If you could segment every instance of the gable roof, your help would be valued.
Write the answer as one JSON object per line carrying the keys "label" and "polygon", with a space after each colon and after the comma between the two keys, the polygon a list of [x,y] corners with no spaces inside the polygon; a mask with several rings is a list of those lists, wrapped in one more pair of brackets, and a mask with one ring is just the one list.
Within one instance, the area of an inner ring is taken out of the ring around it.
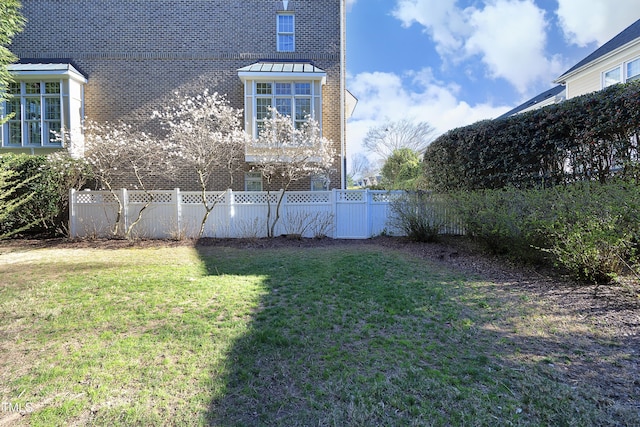
{"label": "gable roof", "polygon": [[637,39],[640,39],[640,19],[639,19],[592,53],[579,62],[564,73],[555,80],[556,84],[563,82],[565,77],[575,71],[587,65],[629,43]]}
{"label": "gable roof", "polygon": [[565,85],[558,85],[542,93],[537,95],[518,106],[496,118],[501,119],[514,115],[530,108],[536,105],[548,100],[553,97],[555,100],[555,97],[562,94],[565,89]]}

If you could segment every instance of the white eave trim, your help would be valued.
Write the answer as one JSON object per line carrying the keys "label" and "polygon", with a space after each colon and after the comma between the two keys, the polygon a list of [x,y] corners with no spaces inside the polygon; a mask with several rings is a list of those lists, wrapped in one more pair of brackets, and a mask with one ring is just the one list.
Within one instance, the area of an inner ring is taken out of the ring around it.
{"label": "white eave trim", "polygon": [[553,83],[560,84],[565,84],[568,79],[576,75],[581,73],[585,70],[594,66],[599,63],[603,62],[627,49],[631,48],[635,45],[640,44],[640,38],[638,38],[606,54],[595,59],[590,62],[585,64],[579,68],[574,70],[569,73],[564,74],[558,77]]}
{"label": "white eave trim", "polygon": [[79,72],[70,64],[48,64],[34,63],[32,64],[11,64],[7,66],[7,70],[13,75],[19,78],[42,79],[47,79],[56,76],[65,76],[68,78],[84,84],[87,84],[87,78]]}

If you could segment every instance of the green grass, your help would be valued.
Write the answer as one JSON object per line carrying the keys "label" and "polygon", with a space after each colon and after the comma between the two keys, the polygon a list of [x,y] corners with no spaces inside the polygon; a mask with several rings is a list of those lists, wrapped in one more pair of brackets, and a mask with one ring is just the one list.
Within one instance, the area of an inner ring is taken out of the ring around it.
{"label": "green grass", "polygon": [[[186,246],[151,249],[48,249],[16,251],[0,255],[0,399],[30,410],[19,417],[4,411],[0,415],[17,424],[44,425],[92,424],[99,425],[363,425],[585,425],[625,420],[624,415],[596,402],[588,389],[579,390],[564,383],[546,362],[522,364],[515,341],[499,327],[514,310],[502,305],[492,286],[389,249],[369,247],[244,250],[218,247],[192,248]],[[521,308],[520,315],[527,317],[531,308]]]}

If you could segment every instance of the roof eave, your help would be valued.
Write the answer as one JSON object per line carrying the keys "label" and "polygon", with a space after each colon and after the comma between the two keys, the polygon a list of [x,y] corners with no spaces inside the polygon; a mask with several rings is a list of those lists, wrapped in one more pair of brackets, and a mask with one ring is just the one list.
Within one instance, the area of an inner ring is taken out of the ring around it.
{"label": "roof eave", "polygon": [[87,78],[79,72],[70,64],[58,64],[61,66],[39,67],[34,67],[33,64],[11,64],[7,66],[7,70],[14,76],[31,78],[35,79],[42,78],[50,78],[53,76],[63,76],[85,84],[87,83]]}
{"label": "roof eave", "polygon": [[566,72],[554,80],[553,83],[560,84],[566,84],[566,80],[582,72],[586,69],[591,67],[598,63],[602,62],[606,60],[635,45],[640,44],[640,38],[637,38],[620,47],[597,58],[570,72]]}
{"label": "roof eave", "polygon": [[324,85],[326,82],[326,72],[271,72],[239,71],[238,74],[243,83],[248,80],[265,79],[276,81],[284,81],[293,79],[319,81]]}

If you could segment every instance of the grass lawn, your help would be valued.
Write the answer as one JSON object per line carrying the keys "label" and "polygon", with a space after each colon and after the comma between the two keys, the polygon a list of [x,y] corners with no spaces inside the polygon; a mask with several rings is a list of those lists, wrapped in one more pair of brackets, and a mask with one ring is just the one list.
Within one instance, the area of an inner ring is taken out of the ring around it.
{"label": "grass lawn", "polygon": [[232,426],[277,425],[288,426],[321,425],[633,425],[639,415],[601,399],[589,385],[577,386],[564,382],[551,361],[520,358],[516,337],[521,334],[547,339],[548,327],[528,320],[545,315],[536,304],[506,305],[498,286],[389,248],[350,245],[311,248],[245,249],[215,246],[101,249],[83,248],[15,249],[0,254],[0,425],[209,425]]}

